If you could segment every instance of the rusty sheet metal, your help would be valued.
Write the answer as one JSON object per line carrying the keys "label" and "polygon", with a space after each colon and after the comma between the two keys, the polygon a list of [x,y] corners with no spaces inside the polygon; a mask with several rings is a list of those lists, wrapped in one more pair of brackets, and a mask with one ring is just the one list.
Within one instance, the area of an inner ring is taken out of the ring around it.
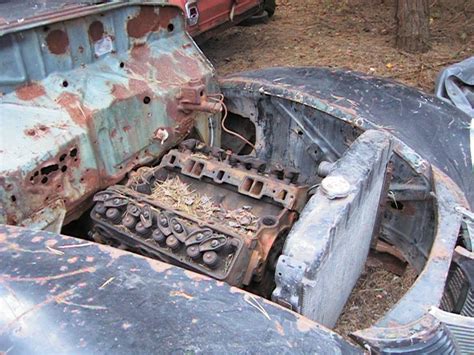
{"label": "rusty sheet metal", "polygon": [[271,302],[209,278],[170,265],[106,246],[54,234],[0,225],[0,351],[19,353],[110,353],[118,354],[141,353],[251,353],[256,352],[265,354],[284,353],[362,353],[361,349],[349,343],[336,334],[299,315],[284,309]]}
{"label": "rusty sheet metal", "polygon": [[404,158],[414,170],[430,179],[429,163],[437,166],[460,186],[471,205],[474,205],[474,180],[472,176],[473,167],[470,160],[471,152],[469,132],[470,118],[452,106],[433,96],[389,80],[376,78],[360,73],[324,68],[270,68],[262,70],[233,74],[221,79],[221,87],[228,97],[235,89],[258,93],[260,97],[270,96],[288,99],[308,106],[337,118],[363,130],[372,129],[386,129],[395,136],[395,152]]}
{"label": "rusty sheet metal", "polygon": [[[0,36],[0,56],[5,69],[0,76],[0,117],[2,124],[0,143],[0,199],[2,203],[0,222],[20,225],[27,218],[59,200],[63,201],[67,211],[66,222],[76,217],[89,207],[89,197],[98,190],[121,180],[133,167],[153,161],[188,134],[201,110],[207,106],[205,102],[195,103],[194,110],[181,109],[180,94],[191,83],[199,82],[204,95],[217,92],[212,67],[185,32],[180,10],[175,7],[126,5],[116,9],[111,3],[112,8],[105,7],[87,17],[65,21],[59,15],[49,25]],[[166,133],[166,139],[157,139],[154,133],[159,130]]]}

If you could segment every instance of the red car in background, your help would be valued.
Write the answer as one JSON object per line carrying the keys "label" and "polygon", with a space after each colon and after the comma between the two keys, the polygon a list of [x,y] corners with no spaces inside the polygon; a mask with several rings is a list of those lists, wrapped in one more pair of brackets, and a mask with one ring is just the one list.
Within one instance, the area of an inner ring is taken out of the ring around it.
{"label": "red car in background", "polygon": [[192,36],[196,36],[200,35],[200,39],[206,39],[216,32],[222,30],[246,20],[252,23],[264,22],[273,15],[276,7],[275,0],[221,0],[217,1],[213,0],[171,0],[170,2],[182,8],[186,18],[188,31]]}

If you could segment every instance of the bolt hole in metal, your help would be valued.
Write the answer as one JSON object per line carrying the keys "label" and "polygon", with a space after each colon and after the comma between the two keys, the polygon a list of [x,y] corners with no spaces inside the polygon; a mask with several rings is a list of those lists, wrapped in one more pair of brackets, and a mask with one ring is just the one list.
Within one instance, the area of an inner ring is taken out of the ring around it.
{"label": "bolt hole in metal", "polygon": [[145,104],[149,104],[151,102],[151,98],[149,96],[145,96],[143,100],[144,105]]}
{"label": "bolt hole in metal", "polygon": [[262,224],[268,227],[273,226],[277,224],[277,220],[274,217],[270,216],[266,216],[262,218]]}
{"label": "bolt hole in metal", "polygon": [[391,201],[390,204],[391,208],[397,210],[402,211],[404,208],[404,204],[402,202],[396,201]]}
{"label": "bolt hole in metal", "polygon": [[70,156],[72,157],[76,157],[78,152],[78,149],[77,148],[73,148],[70,152]]}
{"label": "bolt hole in metal", "polygon": [[171,23],[169,23],[167,27],[168,32],[173,32],[174,30],[174,25]]}
{"label": "bolt hole in metal", "polygon": [[69,84],[67,80],[65,80],[62,82],[62,86],[65,88],[69,86]]}
{"label": "bolt hole in metal", "polygon": [[120,62],[119,66],[120,68],[124,68],[125,67],[125,63],[124,62]]}

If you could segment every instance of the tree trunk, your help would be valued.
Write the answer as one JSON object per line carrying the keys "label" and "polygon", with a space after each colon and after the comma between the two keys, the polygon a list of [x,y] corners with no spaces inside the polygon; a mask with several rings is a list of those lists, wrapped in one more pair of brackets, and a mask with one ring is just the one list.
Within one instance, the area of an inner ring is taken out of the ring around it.
{"label": "tree trunk", "polygon": [[430,49],[429,39],[430,35],[429,30],[429,0],[397,0],[397,12],[396,10],[397,27],[396,46],[401,49],[411,53],[424,52]]}

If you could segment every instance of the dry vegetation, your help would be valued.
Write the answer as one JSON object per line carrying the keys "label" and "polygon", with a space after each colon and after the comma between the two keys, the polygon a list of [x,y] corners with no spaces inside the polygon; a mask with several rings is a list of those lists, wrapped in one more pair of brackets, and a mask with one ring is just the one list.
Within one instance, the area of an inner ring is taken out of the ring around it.
{"label": "dry vegetation", "polygon": [[241,71],[271,66],[321,66],[347,68],[370,74],[392,78],[412,86],[416,86],[432,93],[436,76],[440,69],[452,63],[457,62],[474,54],[474,0],[433,0],[431,10],[431,26],[432,48],[429,52],[419,55],[413,55],[394,49],[395,25],[395,13],[394,0],[280,0],[274,17],[268,24],[248,27],[234,27],[205,43],[202,47],[205,53],[215,65],[220,75]]}
{"label": "dry vegetation", "polygon": [[[433,0],[431,6],[431,25],[432,49],[427,53],[416,55],[405,53],[394,48],[395,26],[395,0],[279,0],[276,15],[268,24],[249,27],[234,27],[203,44],[202,49],[216,67],[220,75],[272,66],[321,66],[345,68],[379,76],[387,77],[432,93],[437,74],[445,66],[462,60],[474,54],[474,2],[469,0]],[[377,268],[367,267],[350,298],[335,329],[345,336],[352,330],[368,327],[394,305],[409,288],[416,276],[410,268],[402,277]]]}

